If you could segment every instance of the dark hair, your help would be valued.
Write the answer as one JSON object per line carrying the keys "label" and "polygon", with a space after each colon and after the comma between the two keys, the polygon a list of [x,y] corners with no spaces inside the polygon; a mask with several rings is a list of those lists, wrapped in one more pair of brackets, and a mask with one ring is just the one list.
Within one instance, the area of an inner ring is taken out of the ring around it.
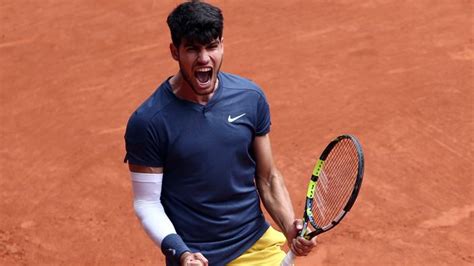
{"label": "dark hair", "polygon": [[221,39],[223,32],[223,16],[221,10],[217,7],[211,5],[198,0],[194,0],[189,2],[183,3],[176,7],[169,15],[167,19],[167,23],[170,29],[173,44],[178,48],[182,40],[185,40],[192,43],[207,44],[216,39]]}

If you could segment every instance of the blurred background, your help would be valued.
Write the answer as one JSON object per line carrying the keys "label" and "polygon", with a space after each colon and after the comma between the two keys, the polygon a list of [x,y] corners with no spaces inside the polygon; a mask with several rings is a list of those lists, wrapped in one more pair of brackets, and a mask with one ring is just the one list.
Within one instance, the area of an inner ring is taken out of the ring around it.
{"label": "blurred background", "polygon": [[[330,139],[344,132],[357,135],[365,148],[366,172],[360,195],[352,211],[336,229],[318,238],[319,248],[307,258],[298,258],[298,265],[470,265],[474,262],[474,226],[472,125],[473,63],[473,1],[446,1],[343,0],[335,1],[240,1],[208,1],[222,8],[225,19],[224,38],[225,50],[223,70],[247,77],[260,84],[269,99],[272,116],[272,140],[274,156],[285,177],[298,216],[303,209],[306,186],[314,161]],[[124,131],[129,116],[162,82],[178,70],[169,53],[170,36],[166,23],[167,14],[181,1],[18,0],[0,2],[0,265],[163,265],[163,255],[146,235],[133,212],[131,186],[127,167],[124,163]]]}

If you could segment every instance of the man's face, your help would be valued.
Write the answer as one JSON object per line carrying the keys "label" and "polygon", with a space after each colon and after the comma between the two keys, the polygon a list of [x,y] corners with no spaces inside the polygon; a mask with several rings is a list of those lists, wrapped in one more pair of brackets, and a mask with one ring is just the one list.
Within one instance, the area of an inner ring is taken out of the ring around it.
{"label": "man's face", "polygon": [[223,58],[223,38],[214,40],[207,44],[190,43],[185,40],[183,40],[178,48],[174,47],[173,58],[179,62],[180,71],[188,85],[189,85],[196,95],[207,95],[213,93],[217,79],[217,73],[219,72]]}

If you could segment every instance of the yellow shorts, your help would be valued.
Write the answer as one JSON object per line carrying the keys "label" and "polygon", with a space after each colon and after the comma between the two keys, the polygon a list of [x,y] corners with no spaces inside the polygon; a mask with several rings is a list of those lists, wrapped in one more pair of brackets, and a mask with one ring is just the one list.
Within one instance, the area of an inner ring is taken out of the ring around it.
{"label": "yellow shorts", "polygon": [[286,240],[285,236],[280,232],[276,230],[270,226],[261,238],[250,248],[237,258],[229,263],[228,266],[258,265],[265,266],[278,266],[286,255],[284,251],[280,248],[285,244]]}

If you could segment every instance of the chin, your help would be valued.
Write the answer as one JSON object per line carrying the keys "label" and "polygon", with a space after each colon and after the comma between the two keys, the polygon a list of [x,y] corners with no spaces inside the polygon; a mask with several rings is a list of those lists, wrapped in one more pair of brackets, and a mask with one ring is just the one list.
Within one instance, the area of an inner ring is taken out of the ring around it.
{"label": "chin", "polygon": [[208,88],[201,88],[203,89],[199,88],[200,89],[193,88],[194,92],[198,95],[203,96],[211,94],[215,91],[215,88],[214,87],[210,87]]}

